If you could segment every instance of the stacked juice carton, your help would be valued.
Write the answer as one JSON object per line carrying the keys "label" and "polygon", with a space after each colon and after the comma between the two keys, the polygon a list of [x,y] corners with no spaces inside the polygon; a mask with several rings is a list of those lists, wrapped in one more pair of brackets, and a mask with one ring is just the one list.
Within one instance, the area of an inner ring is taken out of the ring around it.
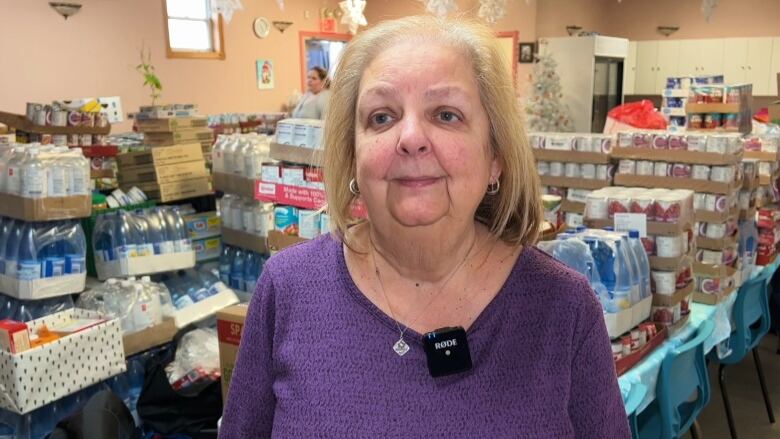
{"label": "stacked juice carton", "polygon": [[588,226],[596,228],[612,227],[616,230],[637,230],[649,260],[652,292],[653,296],[651,317],[654,322],[667,326],[680,324],[687,317],[693,288],[693,259],[696,254],[696,243],[694,225],[693,192],[689,190],[676,190],[621,187],[609,187],[592,192],[586,199],[585,221]]}
{"label": "stacked juice carton", "polygon": [[693,199],[697,251],[694,265],[697,293],[693,298],[697,301],[714,303],[733,291],[735,284],[740,280],[734,277],[738,263],[737,252],[738,242],[739,192],[743,185],[742,142],[739,134],[689,132],[685,134],[672,134],[665,132],[622,132],[617,135],[617,144],[613,149],[613,156],[620,159],[615,182],[621,185],[632,185],[651,188],[689,189],[695,192]]}
{"label": "stacked juice carton", "polygon": [[541,179],[544,194],[562,196],[561,210],[565,215],[566,223],[571,226],[581,225],[582,222],[586,196],[593,190],[611,185],[615,167],[610,161],[611,137],[607,135],[584,133],[530,133],[529,139],[537,164],[537,169]]}

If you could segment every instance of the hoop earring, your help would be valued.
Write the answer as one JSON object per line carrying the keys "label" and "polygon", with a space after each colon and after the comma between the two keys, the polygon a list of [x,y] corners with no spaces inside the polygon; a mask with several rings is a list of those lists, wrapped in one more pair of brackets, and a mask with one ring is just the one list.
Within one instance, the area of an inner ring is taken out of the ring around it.
{"label": "hoop earring", "polygon": [[495,181],[489,184],[487,189],[486,192],[487,195],[495,195],[499,193],[500,189],[500,182],[499,180],[495,180]]}
{"label": "hoop earring", "polygon": [[352,178],[349,183],[349,189],[352,194],[356,196],[360,195],[360,192],[355,178]]}

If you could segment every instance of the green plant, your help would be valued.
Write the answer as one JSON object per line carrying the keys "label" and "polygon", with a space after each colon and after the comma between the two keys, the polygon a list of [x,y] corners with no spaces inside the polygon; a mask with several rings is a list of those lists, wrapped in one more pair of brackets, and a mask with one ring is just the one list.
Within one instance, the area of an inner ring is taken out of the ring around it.
{"label": "green plant", "polygon": [[160,79],[156,75],[154,66],[151,63],[151,53],[149,49],[144,46],[143,45],[140,51],[141,63],[136,66],[136,70],[142,75],[144,79],[143,86],[148,86],[151,92],[150,96],[152,99],[152,105],[156,104],[157,100],[161,97],[162,87]]}

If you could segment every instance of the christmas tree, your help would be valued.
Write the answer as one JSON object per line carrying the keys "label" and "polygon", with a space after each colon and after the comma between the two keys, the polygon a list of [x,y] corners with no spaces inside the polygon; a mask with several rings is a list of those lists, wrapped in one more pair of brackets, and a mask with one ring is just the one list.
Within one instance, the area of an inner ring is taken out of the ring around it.
{"label": "christmas tree", "polygon": [[531,89],[525,104],[526,120],[529,131],[542,132],[568,132],[573,131],[573,126],[566,106],[561,102],[562,90],[559,77],[556,72],[557,64],[550,54],[543,54],[538,56],[537,62],[533,66]]}

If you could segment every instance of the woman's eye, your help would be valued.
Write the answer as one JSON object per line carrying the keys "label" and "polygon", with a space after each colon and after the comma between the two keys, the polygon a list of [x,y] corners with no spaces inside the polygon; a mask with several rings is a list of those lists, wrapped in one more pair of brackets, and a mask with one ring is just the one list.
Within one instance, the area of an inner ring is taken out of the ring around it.
{"label": "woman's eye", "polygon": [[385,113],[378,113],[373,115],[372,115],[370,119],[372,125],[383,125],[389,123],[391,120],[391,116]]}
{"label": "woman's eye", "polygon": [[439,119],[444,122],[450,122],[459,121],[460,117],[455,113],[451,111],[443,111],[438,114]]}

